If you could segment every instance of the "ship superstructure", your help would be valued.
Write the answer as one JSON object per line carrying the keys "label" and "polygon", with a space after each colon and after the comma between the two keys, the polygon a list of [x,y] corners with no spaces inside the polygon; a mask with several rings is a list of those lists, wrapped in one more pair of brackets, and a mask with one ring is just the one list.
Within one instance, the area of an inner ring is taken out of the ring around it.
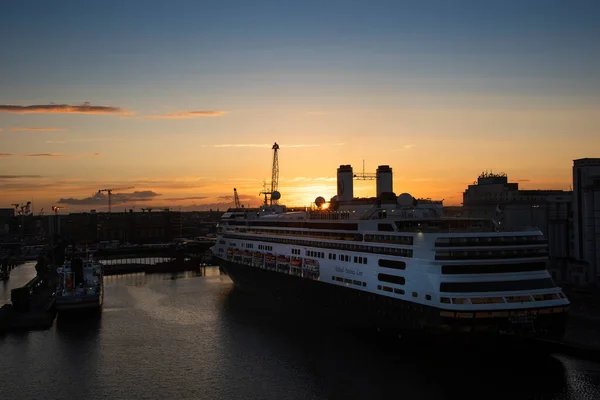
{"label": "ship superstructure", "polygon": [[255,209],[231,209],[223,215],[218,227],[218,239],[213,251],[236,285],[249,291],[280,296],[292,296],[357,322],[367,322],[379,328],[398,331],[469,332],[478,331],[561,337],[566,323],[569,301],[546,270],[548,253],[546,240],[538,228],[503,231],[499,220],[444,217],[442,202],[416,198],[406,193],[396,196],[392,191],[392,169],[381,165],[377,172],[377,197],[369,199],[354,199],[352,191],[353,172],[351,166],[343,165],[338,169],[338,193],[324,210],[325,199],[317,198],[313,208],[289,209],[281,205],[268,205]]}
{"label": "ship superstructure", "polygon": [[100,263],[91,259],[74,258],[66,261],[63,265],[57,268],[58,282],[56,296],[56,305],[57,311],[81,310],[96,311],[100,311],[102,307],[104,294],[103,287],[103,265]]}

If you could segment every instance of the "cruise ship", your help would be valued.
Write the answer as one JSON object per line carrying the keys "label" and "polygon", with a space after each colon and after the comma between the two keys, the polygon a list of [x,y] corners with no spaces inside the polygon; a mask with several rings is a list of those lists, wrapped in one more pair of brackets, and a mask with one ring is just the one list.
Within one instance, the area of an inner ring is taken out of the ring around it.
{"label": "cruise ship", "polygon": [[341,165],[337,171],[338,194],[328,202],[320,196],[310,208],[292,209],[279,204],[280,192],[272,192],[270,200],[259,208],[233,208],[223,214],[218,226],[217,241],[213,251],[221,266],[241,290],[280,299],[286,297],[302,302],[302,306],[329,313],[355,325],[366,325],[397,334],[477,334],[510,335],[562,339],[568,316],[569,301],[547,271],[548,252],[546,239],[538,228],[503,229],[501,215],[489,220],[445,216],[442,201],[415,198],[406,192],[396,197],[393,191],[392,169],[385,165],[379,166],[376,173],[376,198],[353,198],[354,173],[351,165]]}

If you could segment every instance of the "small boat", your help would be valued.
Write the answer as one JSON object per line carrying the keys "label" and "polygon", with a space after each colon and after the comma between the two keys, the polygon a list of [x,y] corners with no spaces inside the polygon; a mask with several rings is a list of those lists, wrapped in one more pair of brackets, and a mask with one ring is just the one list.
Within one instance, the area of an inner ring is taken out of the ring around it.
{"label": "small boat", "polygon": [[103,265],[97,261],[91,260],[83,260],[79,258],[75,258],[67,261],[62,266],[57,268],[58,280],[56,295],[56,309],[58,312],[71,310],[101,310],[103,303]]}

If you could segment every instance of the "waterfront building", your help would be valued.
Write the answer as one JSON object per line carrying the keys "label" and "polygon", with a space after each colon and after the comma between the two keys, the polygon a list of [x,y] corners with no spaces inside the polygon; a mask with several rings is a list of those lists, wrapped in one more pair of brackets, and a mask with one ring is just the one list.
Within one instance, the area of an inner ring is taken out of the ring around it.
{"label": "waterfront building", "polygon": [[517,229],[527,226],[533,226],[539,228],[548,240],[549,260],[549,268],[554,278],[560,281],[578,281],[574,283],[583,283],[579,274],[574,275],[570,273],[571,258],[574,238],[573,221],[573,192],[560,190],[525,190],[519,189],[519,182],[508,182],[508,176],[503,173],[484,173],[463,192],[463,215],[472,218],[488,218],[497,220],[501,229]]}
{"label": "waterfront building", "polygon": [[574,245],[573,252],[574,258],[581,261],[579,268],[584,269],[583,274],[589,283],[593,282],[600,286],[600,158],[583,158],[574,160],[573,165],[573,183]]}

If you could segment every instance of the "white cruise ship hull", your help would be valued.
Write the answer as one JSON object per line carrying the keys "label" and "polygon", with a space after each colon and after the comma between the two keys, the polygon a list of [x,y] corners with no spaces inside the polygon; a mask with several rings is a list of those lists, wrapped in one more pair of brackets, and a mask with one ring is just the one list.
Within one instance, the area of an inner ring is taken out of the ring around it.
{"label": "white cruise ship hull", "polygon": [[324,313],[336,320],[353,327],[375,328],[388,333],[405,335],[444,334],[515,335],[525,337],[541,337],[551,339],[562,339],[568,315],[562,307],[543,307],[524,310],[496,310],[493,315],[487,318],[476,313],[460,313],[433,306],[425,305],[355,289],[351,286],[332,285],[318,280],[308,279],[274,270],[265,269],[220,258],[220,265],[227,273],[238,288],[242,291],[259,295],[267,295],[273,298],[299,302],[306,306],[311,306],[315,313]]}

